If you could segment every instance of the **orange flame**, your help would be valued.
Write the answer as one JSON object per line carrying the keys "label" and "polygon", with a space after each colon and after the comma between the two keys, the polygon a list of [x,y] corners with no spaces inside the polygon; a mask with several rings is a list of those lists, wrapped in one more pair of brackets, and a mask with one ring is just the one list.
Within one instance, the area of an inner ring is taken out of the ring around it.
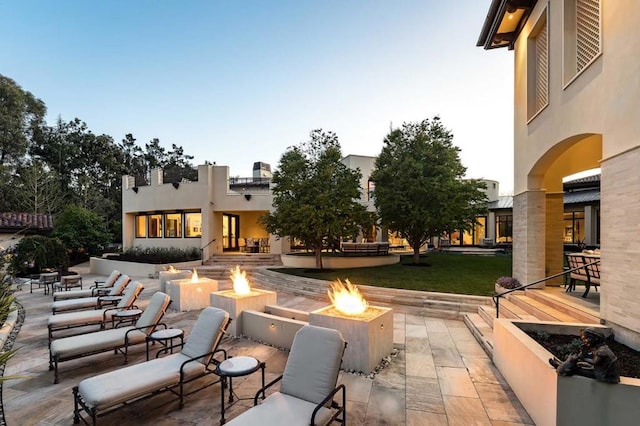
{"label": "orange flame", "polygon": [[199,280],[196,268],[194,268],[191,279],[191,283],[198,283]]}
{"label": "orange flame", "polygon": [[356,315],[364,313],[368,309],[368,304],[356,286],[350,283],[350,282],[347,278],[343,284],[338,278],[337,282],[332,283],[328,295],[333,305],[337,310],[346,315]]}
{"label": "orange flame", "polygon": [[251,293],[251,289],[248,281],[246,276],[246,272],[240,270],[239,265],[236,265],[235,269],[230,270],[231,274],[231,278],[233,282],[233,289],[236,294],[241,295],[247,295]]}
{"label": "orange flame", "polygon": [[177,272],[177,269],[171,265],[168,265],[167,269],[165,269],[169,272]]}

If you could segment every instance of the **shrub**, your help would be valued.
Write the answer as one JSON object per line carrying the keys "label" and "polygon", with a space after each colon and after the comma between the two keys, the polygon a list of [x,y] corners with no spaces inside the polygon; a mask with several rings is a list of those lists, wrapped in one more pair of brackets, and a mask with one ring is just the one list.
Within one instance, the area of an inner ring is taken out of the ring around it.
{"label": "shrub", "polygon": [[145,248],[139,247],[133,247],[118,255],[110,255],[106,257],[109,259],[145,263],[158,264],[182,262],[197,260],[201,260],[201,252],[197,247],[193,247],[186,249],[172,248],[150,247]]}
{"label": "shrub", "polygon": [[513,289],[517,288],[521,286],[520,282],[515,278],[511,277],[504,276],[500,277],[496,280],[497,284],[506,289]]}
{"label": "shrub", "polygon": [[36,235],[23,238],[10,251],[9,273],[15,276],[27,276],[31,274],[39,274],[45,269],[53,269],[61,271],[66,270],[68,263],[68,258],[65,246],[59,239]]}

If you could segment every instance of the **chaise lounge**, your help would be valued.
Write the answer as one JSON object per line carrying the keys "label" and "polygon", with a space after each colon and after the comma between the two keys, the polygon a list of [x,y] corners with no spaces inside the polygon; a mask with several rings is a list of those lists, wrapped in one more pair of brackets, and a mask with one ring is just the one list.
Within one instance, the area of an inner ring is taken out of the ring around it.
{"label": "chaise lounge", "polygon": [[114,304],[120,301],[117,297],[120,297],[131,280],[129,276],[123,274],[118,278],[113,286],[106,295],[90,297],[84,297],[75,299],[61,300],[54,301],[52,304],[52,312],[54,315],[59,312],[89,309],[101,309],[104,304]]}
{"label": "chaise lounge", "polygon": [[63,291],[57,291],[53,292],[53,301],[60,300],[74,299],[88,297],[94,297],[99,295],[103,292],[106,293],[113,287],[116,281],[121,275],[120,271],[114,270],[104,281],[96,280],[94,285],[88,289],[83,289]]}
{"label": "chaise lounge", "polygon": [[[227,358],[226,351],[217,348],[230,321],[228,312],[210,306],[202,311],[188,338],[184,347],[180,353],[134,365],[86,379],[73,388],[74,402],[74,423],[82,422],[89,424],[82,414],[87,413],[95,426],[98,418],[135,401],[145,399],[165,390],[171,391],[178,396],[179,408],[183,408],[185,393],[184,384],[215,372],[215,366],[221,362],[213,358],[216,353],[222,353],[225,360]],[[220,380],[215,380],[189,392],[189,394],[214,384]]]}
{"label": "chaise lounge", "polygon": [[49,345],[53,339],[53,332],[62,330],[93,325],[100,325],[100,329],[104,329],[107,321],[109,321],[116,312],[132,308],[137,298],[144,288],[142,284],[138,282],[132,282],[127,288],[120,302],[114,308],[96,309],[64,313],[56,315],[51,315],[48,320],[48,325]]}
{"label": "chaise lounge", "polygon": [[49,360],[49,370],[54,370],[54,383],[58,383],[59,379],[58,370],[58,363],[113,350],[124,354],[124,363],[127,363],[128,350],[129,346],[146,342],[146,337],[153,332],[160,322],[171,302],[169,296],[161,292],[156,292],[152,297],[147,307],[134,326],[113,329],[62,338],[52,341],[49,348],[50,353]]}
{"label": "chaise lounge", "polygon": [[[321,327],[305,325],[296,333],[283,374],[266,385],[255,394],[254,406],[226,424],[236,426],[248,426],[259,425],[263,426],[280,425],[294,426],[325,425],[335,421],[344,424],[346,420],[346,390],[344,385],[336,385],[342,359],[346,344],[339,331]],[[259,400],[267,389],[280,382],[280,392],[274,392],[258,405]],[[332,399],[339,394],[341,395],[341,404]]]}

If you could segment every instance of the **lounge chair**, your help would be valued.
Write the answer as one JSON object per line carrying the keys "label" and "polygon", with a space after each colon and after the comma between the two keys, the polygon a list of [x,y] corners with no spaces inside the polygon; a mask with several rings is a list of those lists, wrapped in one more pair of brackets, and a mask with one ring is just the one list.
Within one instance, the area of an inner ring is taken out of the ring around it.
{"label": "lounge chair", "polygon": [[114,285],[116,281],[120,276],[121,274],[118,270],[114,270],[107,278],[106,280],[96,280],[91,288],[85,289],[62,291],[57,291],[53,292],[53,301],[60,300],[73,299],[87,297],[93,297],[98,296],[100,292],[108,292]]}
{"label": "lounge chair", "polygon": [[100,329],[104,329],[107,321],[111,320],[113,314],[119,311],[132,308],[137,298],[143,289],[143,284],[136,282],[129,284],[122,298],[116,306],[111,308],[80,311],[64,313],[56,315],[51,315],[48,320],[48,324],[49,344],[53,339],[53,332],[67,329],[92,325],[100,325]]}
{"label": "lounge chair", "polygon": [[[216,308],[207,307],[200,314],[181,352],[116,370],[83,380],[73,388],[74,402],[74,423],[83,422],[89,424],[82,416],[83,411],[90,416],[95,426],[98,418],[132,402],[150,397],[161,391],[168,390],[178,396],[180,409],[183,407],[185,395],[184,385],[191,381],[215,372],[215,366],[221,362],[213,358],[216,353],[223,353],[224,359],[228,358],[225,351],[217,347],[229,323],[229,313]],[[189,394],[202,389],[218,382],[218,379],[189,392]]]}
{"label": "lounge chair", "polygon": [[50,355],[49,369],[54,371],[54,383],[58,383],[58,363],[65,361],[75,359],[107,351],[121,352],[124,356],[124,364],[128,362],[128,347],[145,342],[147,336],[152,333],[159,324],[170,303],[170,297],[164,293],[156,292],[152,297],[147,307],[134,326],[106,330],[57,339],[52,341],[49,348]]}
{"label": "lounge chair", "polygon": [[52,312],[54,315],[59,312],[78,310],[95,309],[100,309],[103,305],[112,304],[116,304],[120,300],[116,298],[121,296],[130,281],[130,277],[123,274],[116,281],[114,285],[106,295],[90,297],[84,297],[75,299],[61,300],[54,301],[52,304]]}
{"label": "lounge chair", "polygon": [[[256,393],[254,400],[254,406],[226,424],[235,426],[248,425],[285,425],[290,426],[325,425],[335,421],[343,424],[346,419],[346,390],[344,385],[336,386],[342,358],[346,344],[338,330],[308,325],[303,327],[296,333],[283,375],[270,382]],[[280,381],[280,391],[271,394],[258,405],[258,401],[265,391]],[[339,393],[341,394],[341,405],[332,399]]]}

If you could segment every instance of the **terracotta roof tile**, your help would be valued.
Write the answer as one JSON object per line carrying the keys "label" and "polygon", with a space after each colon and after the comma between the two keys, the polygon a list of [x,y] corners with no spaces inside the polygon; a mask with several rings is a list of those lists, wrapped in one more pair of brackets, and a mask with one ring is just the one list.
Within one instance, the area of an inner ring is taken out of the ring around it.
{"label": "terracotta roof tile", "polygon": [[22,213],[0,213],[0,228],[11,229],[20,229],[28,227],[33,229],[44,230],[53,230],[53,220],[52,215],[48,214]]}

